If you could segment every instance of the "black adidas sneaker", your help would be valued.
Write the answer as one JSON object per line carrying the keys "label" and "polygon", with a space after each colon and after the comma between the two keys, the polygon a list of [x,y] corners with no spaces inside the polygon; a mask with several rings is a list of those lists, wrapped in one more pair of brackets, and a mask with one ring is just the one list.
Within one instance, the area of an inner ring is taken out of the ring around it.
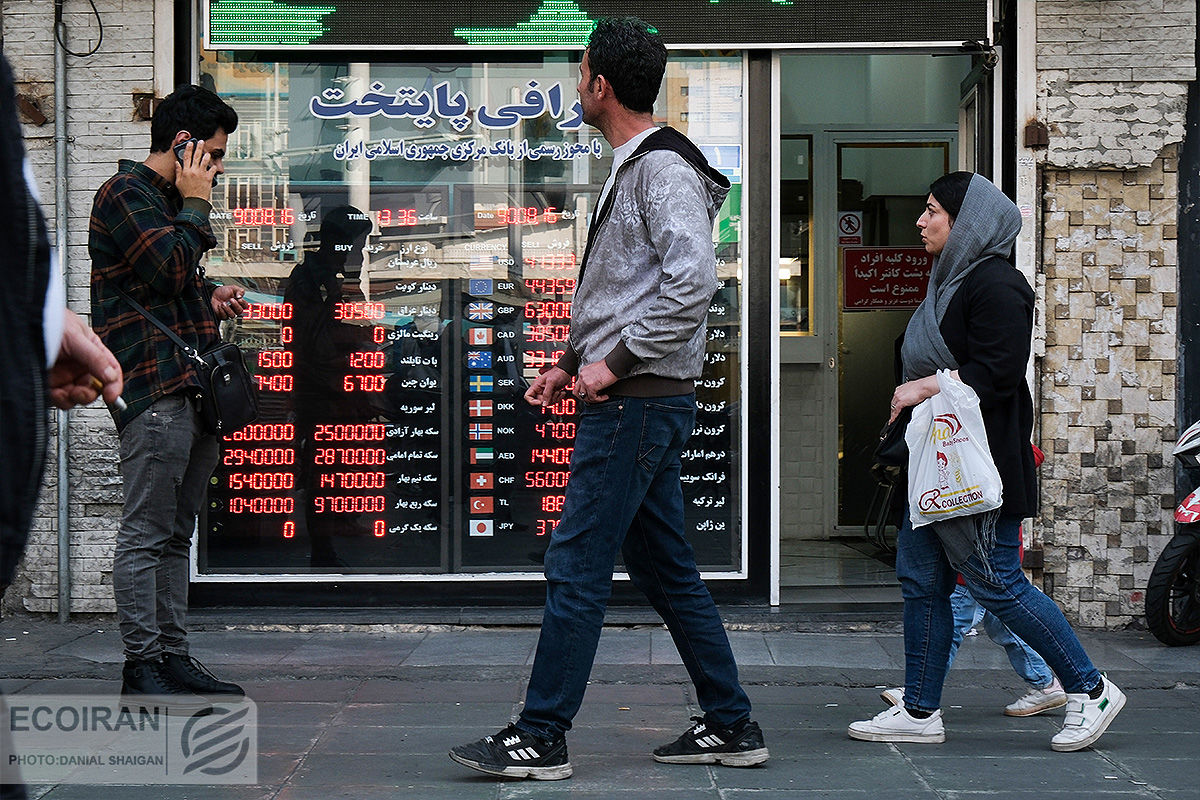
{"label": "black adidas sneaker", "polygon": [[510,724],[498,733],[468,744],[452,747],[448,756],[456,762],[476,770],[493,775],[514,778],[529,778],[539,780],[560,780],[570,777],[574,773],[568,758],[565,737],[560,735],[556,740],[545,740],[527,733]]}
{"label": "black adidas sneaker", "polygon": [[728,729],[709,725],[702,716],[694,716],[693,720],[696,724],[673,742],[655,749],[652,754],[655,760],[663,763],[686,764],[707,764],[716,763],[726,766],[743,767],[755,765],[765,762],[769,756],[760,727],[757,723],[747,719]]}

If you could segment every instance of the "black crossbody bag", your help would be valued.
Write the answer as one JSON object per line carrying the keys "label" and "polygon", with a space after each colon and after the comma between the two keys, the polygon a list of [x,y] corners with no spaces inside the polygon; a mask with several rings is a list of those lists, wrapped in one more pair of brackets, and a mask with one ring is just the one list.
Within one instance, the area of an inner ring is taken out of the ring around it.
{"label": "black crossbody bag", "polygon": [[194,362],[200,382],[199,408],[202,422],[206,430],[212,434],[223,435],[239,430],[258,417],[257,394],[239,347],[233,343],[219,342],[203,352],[199,352],[184,341],[119,287],[117,291],[126,302],[168,337],[186,357]]}

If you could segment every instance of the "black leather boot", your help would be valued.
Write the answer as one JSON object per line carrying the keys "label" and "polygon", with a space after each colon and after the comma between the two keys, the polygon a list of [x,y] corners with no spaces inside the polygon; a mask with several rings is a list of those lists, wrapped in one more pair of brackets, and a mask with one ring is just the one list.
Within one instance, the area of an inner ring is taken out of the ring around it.
{"label": "black leather boot", "polygon": [[151,695],[168,697],[172,704],[183,706],[209,706],[210,702],[192,691],[173,678],[161,660],[138,660],[130,659],[125,662],[122,673],[122,696]]}
{"label": "black leather boot", "polygon": [[171,677],[188,691],[203,695],[223,695],[244,696],[244,690],[239,685],[217,679],[212,673],[193,657],[168,652],[163,655],[163,666]]}

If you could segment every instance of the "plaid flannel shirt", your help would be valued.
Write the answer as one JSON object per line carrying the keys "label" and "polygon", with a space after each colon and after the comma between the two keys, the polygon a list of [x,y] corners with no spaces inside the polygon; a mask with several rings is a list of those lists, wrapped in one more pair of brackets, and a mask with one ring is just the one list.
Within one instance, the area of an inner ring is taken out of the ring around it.
{"label": "plaid flannel shirt", "polygon": [[92,263],[91,286],[92,326],[123,367],[125,383],[123,397],[129,407],[123,412],[112,409],[118,431],[162,396],[200,387],[192,364],[167,337],[120,297],[116,290],[119,286],[187,343],[203,352],[219,335],[208,300],[198,259],[216,243],[209,221],[210,203],[200,198],[183,199],[173,184],[143,164],[121,159],[118,172],[99,189],[93,202],[88,247]]}

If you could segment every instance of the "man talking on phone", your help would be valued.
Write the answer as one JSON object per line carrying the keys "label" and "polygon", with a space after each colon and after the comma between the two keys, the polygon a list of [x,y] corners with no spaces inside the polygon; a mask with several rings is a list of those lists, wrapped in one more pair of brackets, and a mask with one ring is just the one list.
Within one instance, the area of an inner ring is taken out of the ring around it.
{"label": "man talking on phone", "polygon": [[200,702],[198,695],[243,695],[242,687],[218,679],[189,654],[186,626],[190,544],[205,487],[218,460],[218,438],[203,427],[196,400],[200,385],[193,362],[122,296],[122,291],[200,352],[218,339],[218,322],[239,316],[248,306],[242,286],[218,286],[206,280],[199,260],[216,242],[210,223],[212,189],[223,170],[228,138],[238,125],[237,113],[214,93],[200,86],[184,85],[162,100],[152,116],[149,155],[142,161],[120,160],[117,173],[100,187],[94,199],[89,236],[93,325],[123,366],[125,409],[111,408],[120,441],[120,467],[125,498],[113,565],[113,584],[124,651],[123,694],[177,695],[180,703]]}

